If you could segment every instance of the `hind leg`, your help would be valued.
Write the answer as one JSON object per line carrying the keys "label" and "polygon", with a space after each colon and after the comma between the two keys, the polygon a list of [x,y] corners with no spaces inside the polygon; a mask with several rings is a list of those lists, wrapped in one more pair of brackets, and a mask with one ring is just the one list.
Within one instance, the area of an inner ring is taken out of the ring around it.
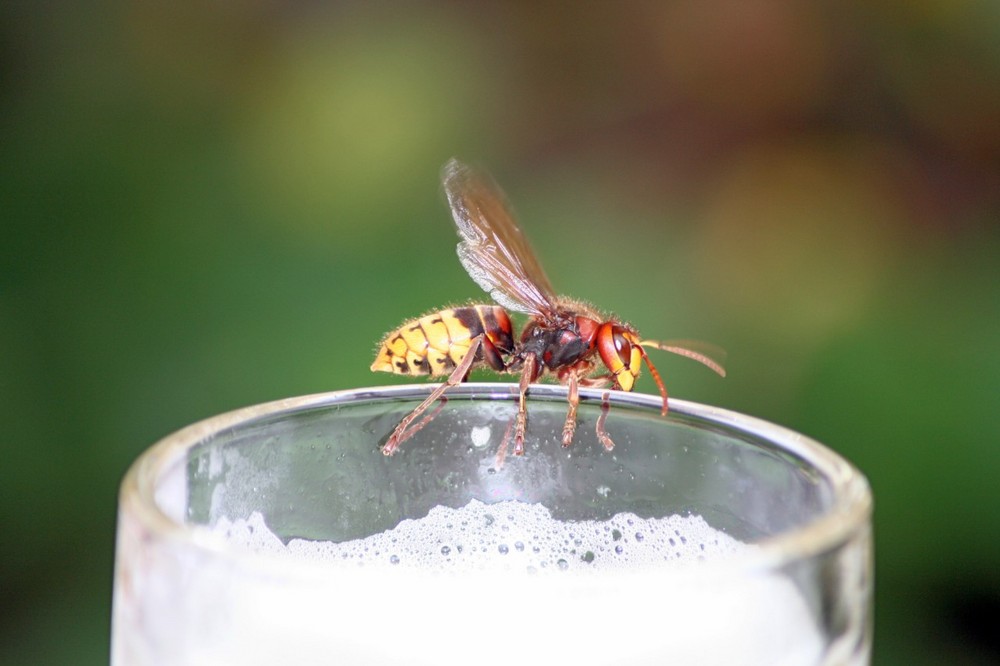
{"label": "hind leg", "polygon": [[472,340],[468,351],[462,361],[455,368],[444,383],[440,385],[421,403],[416,408],[400,421],[382,448],[382,453],[387,456],[393,455],[400,445],[421,429],[438,413],[439,409],[434,412],[416,425],[411,427],[412,423],[450,388],[464,381],[476,359],[476,355],[482,343],[483,337],[478,336]]}

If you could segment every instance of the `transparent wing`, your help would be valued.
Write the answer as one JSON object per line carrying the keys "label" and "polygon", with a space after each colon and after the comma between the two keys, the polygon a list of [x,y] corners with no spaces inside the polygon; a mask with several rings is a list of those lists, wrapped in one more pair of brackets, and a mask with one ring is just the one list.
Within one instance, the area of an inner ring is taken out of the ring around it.
{"label": "transparent wing", "polygon": [[489,176],[452,158],[443,168],[442,181],[461,240],[456,248],[460,261],[473,280],[499,304],[512,310],[535,315],[549,316],[553,313],[555,296],[551,284],[524,235],[518,226],[502,192]]}
{"label": "transparent wing", "polygon": [[726,373],[723,365],[727,355],[725,350],[712,344],[696,340],[666,340],[662,341],[650,340],[642,340],[640,344],[680,355],[699,362],[706,366],[724,378]]}

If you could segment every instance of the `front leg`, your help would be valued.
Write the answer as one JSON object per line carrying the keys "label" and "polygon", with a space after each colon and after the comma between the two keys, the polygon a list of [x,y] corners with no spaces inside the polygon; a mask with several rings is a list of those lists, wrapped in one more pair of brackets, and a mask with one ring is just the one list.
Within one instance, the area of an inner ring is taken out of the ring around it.
{"label": "front leg", "polygon": [[611,451],[614,447],[614,443],[608,434],[605,428],[606,419],[610,409],[610,392],[605,391],[602,396],[601,412],[597,420],[596,427],[596,435],[598,439],[607,451]]}
{"label": "front leg", "polygon": [[[605,391],[602,396],[601,411],[596,424],[596,435],[598,439],[607,451],[611,451],[614,447],[614,442],[608,434],[605,427],[606,418],[610,409],[610,392]],[[581,378],[580,382],[582,386],[591,387],[603,387],[611,383],[614,389],[620,388],[615,381],[614,375],[607,374],[586,378]]]}

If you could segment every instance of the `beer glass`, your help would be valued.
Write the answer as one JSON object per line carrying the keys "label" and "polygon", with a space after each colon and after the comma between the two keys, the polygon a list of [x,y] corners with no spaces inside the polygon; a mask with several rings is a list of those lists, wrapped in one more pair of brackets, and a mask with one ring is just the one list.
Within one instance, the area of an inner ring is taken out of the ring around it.
{"label": "beer glass", "polygon": [[[120,491],[112,630],[112,666],[295,664],[407,665],[614,664],[864,665],[869,662],[872,631],[872,500],[867,480],[849,462],[815,441],[777,425],[714,407],[674,400],[664,418],[659,397],[582,389],[576,438],[566,449],[560,443],[567,405],[563,386],[531,385],[525,455],[498,457],[498,448],[517,409],[516,385],[467,383],[450,390],[429,419],[391,458],[378,450],[397,422],[429,393],[429,385],[339,391],[253,406],[208,419],[168,436],[141,455],[126,474]],[[607,406],[605,426],[616,447],[606,451],[594,431]]]}

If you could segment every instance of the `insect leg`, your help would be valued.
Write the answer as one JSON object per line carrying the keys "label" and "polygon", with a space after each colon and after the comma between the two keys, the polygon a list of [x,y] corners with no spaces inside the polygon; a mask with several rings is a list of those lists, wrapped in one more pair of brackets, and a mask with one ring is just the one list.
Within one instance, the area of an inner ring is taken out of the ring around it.
{"label": "insect leg", "polygon": [[570,371],[567,378],[568,382],[568,399],[569,407],[564,425],[562,436],[562,446],[567,447],[571,445],[575,431],[576,425],[577,408],[579,403],[579,384],[576,372]]}
{"label": "insect leg", "polygon": [[[513,455],[524,455],[524,441],[526,429],[526,392],[531,381],[535,378],[536,356],[529,353],[525,357],[519,384],[519,396],[518,411],[515,418],[513,433],[514,443]],[[507,430],[500,448],[505,452],[510,436],[510,429]]]}
{"label": "insect leg", "polygon": [[482,334],[472,340],[468,351],[462,361],[455,368],[444,383],[440,385],[419,405],[409,414],[400,421],[382,449],[383,454],[389,456],[393,454],[399,446],[403,442],[424,426],[438,412],[436,412],[413,428],[409,425],[432,404],[440,398],[446,390],[462,382],[469,372],[475,359],[483,339]]}
{"label": "insect leg", "polygon": [[[437,406],[428,414],[423,417],[418,423],[411,425],[396,443],[396,449],[401,444],[415,435],[434,419],[444,408],[448,400],[447,396],[442,391]],[[466,381],[467,378],[460,381]]]}
{"label": "insect leg", "polygon": [[505,460],[510,437],[514,422],[512,419],[507,426],[500,446],[497,452],[495,462],[495,467],[498,471],[502,468]]}
{"label": "insect leg", "polygon": [[614,447],[614,443],[608,434],[605,428],[605,424],[608,413],[610,409],[610,393],[606,390],[602,396],[601,413],[598,418],[596,426],[596,434],[598,439],[607,451],[611,451]]}

